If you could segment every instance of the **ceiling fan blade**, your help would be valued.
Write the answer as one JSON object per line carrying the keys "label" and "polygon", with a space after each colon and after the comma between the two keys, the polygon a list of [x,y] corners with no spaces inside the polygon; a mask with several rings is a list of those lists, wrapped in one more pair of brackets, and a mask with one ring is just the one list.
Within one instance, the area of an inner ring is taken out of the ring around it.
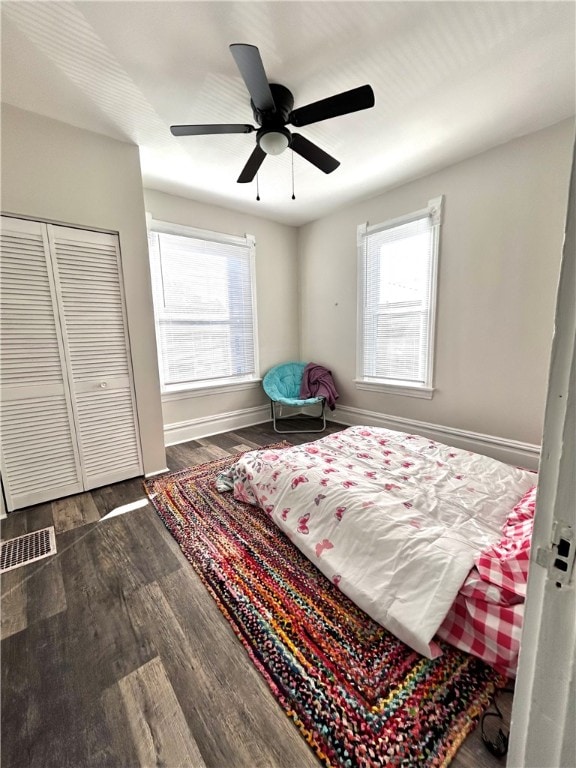
{"label": "ceiling fan blade", "polygon": [[244,44],[231,44],[229,47],[247,88],[254,106],[260,111],[275,111],[275,104],[258,48],[252,45]]}
{"label": "ceiling fan blade", "polygon": [[370,85],[365,85],[360,87],[323,99],[292,111],[288,122],[295,126],[300,127],[338,116],[373,107],[375,103],[374,93]]}
{"label": "ceiling fan blade", "polygon": [[328,154],[318,146],[299,134],[293,133],[290,146],[295,152],[327,174],[335,170],[341,163]]}
{"label": "ceiling fan blade", "polygon": [[237,180],[237,183],[247,183],[253,180],[267,154],[257,144]]}
{"label": "ceiling fan blade", "polygon": [[204,125],[175,125],[170,127],[171,135],[178,136],[221,134],[250,133],[257,129],[248,124],[206,124]]}

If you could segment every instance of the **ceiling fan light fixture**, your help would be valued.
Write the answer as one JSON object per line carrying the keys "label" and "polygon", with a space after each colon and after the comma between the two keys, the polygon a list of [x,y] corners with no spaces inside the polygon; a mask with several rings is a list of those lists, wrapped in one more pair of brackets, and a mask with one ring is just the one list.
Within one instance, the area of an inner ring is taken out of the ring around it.
{"label": "ceiling fan light fixture", "polygon": [[270,130],[261,134],[258,138],[258,143],[260,147],[266,154],[273,155],[279,155],[288,148],[290,141],[288,133],[286,132],[274,130]]}

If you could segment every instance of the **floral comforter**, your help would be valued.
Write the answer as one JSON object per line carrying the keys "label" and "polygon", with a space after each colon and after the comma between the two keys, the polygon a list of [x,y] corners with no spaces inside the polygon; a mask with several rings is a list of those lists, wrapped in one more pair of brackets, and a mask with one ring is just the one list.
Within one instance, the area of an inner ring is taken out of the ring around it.
{"label": "floral comforter", "polygon": [[427,438],[374,427],[352,427],[308,444],[284,449],[265,449],[246,453],[219,481],[220,490],[232,489],[237,499],[262,507],[312,562],[363,610],[415,650],[431,659],[441,653],[433,639],[481,551],[498,542],[509,512],[534,484],[534,474],[480,455],[443,445]]}

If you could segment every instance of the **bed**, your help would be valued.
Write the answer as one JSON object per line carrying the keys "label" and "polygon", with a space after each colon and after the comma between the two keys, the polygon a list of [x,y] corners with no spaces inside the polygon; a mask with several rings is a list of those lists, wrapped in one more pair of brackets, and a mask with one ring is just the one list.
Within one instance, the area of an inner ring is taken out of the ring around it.
{"label": "bed", "polygon": [[515,675],[523,613],[536,482],[536,474],[471,452],[450,447],[421,436],[373,427],[352,427],[304,445],[280,449],[264,449],[245,453],[219,481],[220,490],[231,489],[237,499],[263,508],[290,539],[341,590],[373,618],[416,651],[432,659],[441,654],[438,637],[487,661],[509,676]]}

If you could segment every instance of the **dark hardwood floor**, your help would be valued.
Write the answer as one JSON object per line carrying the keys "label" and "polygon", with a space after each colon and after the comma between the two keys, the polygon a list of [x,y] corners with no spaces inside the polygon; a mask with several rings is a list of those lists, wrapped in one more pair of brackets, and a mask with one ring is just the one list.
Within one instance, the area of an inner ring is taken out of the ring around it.
{"label": "dark hardwood floor", "polygon": [[[81,768],[88,766],[191,768],[318,768],[319,762],[278,705],[228,624],[145,497],[141,477],[10,514],[2,524],[2,540],[54,524],[56,528],[58,554],[7,573],[2,578],[1,658],[2,672],[2,768]],[[261,425],[167,448],[168,467],[175,470],[280,440],[269,425]],[[486,751],[477,730],[465,741],[452,764],[455,768],[487,768],[504,764]],[[137,501],[145,505],[107,518],[108,513]],[[288,437],[295,444],[322,436],[301,434]],[[343,427],[329,424],[327,433]]]}

